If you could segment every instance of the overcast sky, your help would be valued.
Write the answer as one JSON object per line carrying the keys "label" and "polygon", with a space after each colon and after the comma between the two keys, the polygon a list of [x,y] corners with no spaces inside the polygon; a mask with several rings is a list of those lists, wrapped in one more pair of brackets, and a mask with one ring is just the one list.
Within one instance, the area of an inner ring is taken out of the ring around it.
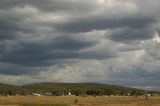
{"label": "overcast sky", "polygon": [[116,84],[125,86],[156,90],[160,89],[160,40],[159,36],[160,30],[160,16],[159,12],[160,8],[160,0],[0,0],[0,82],[5,83],[21,85],[23,84],[41,82],[95,82],[111,84]]}

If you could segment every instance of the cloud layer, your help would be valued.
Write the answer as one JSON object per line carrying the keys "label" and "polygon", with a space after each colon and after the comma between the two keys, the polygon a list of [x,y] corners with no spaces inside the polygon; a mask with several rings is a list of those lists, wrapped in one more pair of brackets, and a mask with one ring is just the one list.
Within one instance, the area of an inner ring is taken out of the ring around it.
{"label": "cloud layer", "polygon": [[159,89],[160,85],[158,82],[160,79],[159,68],[160,70],[160,40],[159,36],[160,30],[160,17],[159,12],[160,6],[160,2],[156,0],[99,0],[89,0],[85,1],[77,0],[68,0],[64,1],[58,0],[0,0],[0,77],[1,83],[23,84],[28,83],[49,81],[58,82],[97,82],[115,84],[146,89]]}

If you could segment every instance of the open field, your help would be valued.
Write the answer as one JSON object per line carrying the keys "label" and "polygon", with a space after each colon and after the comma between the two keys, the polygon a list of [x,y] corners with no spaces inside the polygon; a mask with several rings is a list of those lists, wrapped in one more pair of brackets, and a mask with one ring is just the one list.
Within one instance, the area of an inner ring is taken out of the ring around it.
{"label": "open field", "polygon": [[132,97],[111,97],[103,96],[91,97],[93,96],[85,97],[67,97],[61,96],[57,97],[51,96],[50,97],[44,96],[39,97],[35,96],[11,96],[9,97],[0,97],[0,106],[8,105],[9,106],[160,106],[160,97],[158,96],[153,97],[149,97],[148,100],[145,100],[145,97],[140,97],[136,98]]}

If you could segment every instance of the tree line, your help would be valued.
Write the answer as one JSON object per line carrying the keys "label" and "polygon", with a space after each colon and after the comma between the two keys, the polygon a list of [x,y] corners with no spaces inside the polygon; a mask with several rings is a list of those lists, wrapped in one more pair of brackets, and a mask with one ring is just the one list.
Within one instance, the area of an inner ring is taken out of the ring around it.
{"label": "tree line", "polygon": [[9,85],[5,84],[0,84],[0,95],[5,95],[3,96],[10,95],[31,95],[34,93],[38,93],[44,95],[50,94],[50,96],[61,96],[68,95],[69,91],[72,95],[78,96],[83,95],[121,95],[125,96],[126,95],[130,96],[143,95],[147,93],[145,92],[152,93],[158,93],[154,91],[147,91],[134,88],[122,87],[123,86],[109,85],[105,84],[91,83],[35,83],[37,84],[32,84],[20,86]]}

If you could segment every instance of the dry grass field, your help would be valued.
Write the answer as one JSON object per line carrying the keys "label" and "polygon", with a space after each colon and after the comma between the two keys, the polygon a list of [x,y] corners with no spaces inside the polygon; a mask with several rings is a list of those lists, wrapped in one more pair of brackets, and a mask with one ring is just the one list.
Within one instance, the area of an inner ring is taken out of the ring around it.
{"label": "dry grass field", "polygon": [[43,96],[39,97],[33,96],[12,96],[8,97],[0,97],[0,106],[5,106],[3,105],[12,106],[160,106],[160,97],[149,97],[148,100],[145,100],[145,97],[140,97],[136,98],[132,97],[113,97],[101,96],[91,97],[93,96],[85,97],[71,97],[63,96],[55,97],[49,96],[51,97]]}

